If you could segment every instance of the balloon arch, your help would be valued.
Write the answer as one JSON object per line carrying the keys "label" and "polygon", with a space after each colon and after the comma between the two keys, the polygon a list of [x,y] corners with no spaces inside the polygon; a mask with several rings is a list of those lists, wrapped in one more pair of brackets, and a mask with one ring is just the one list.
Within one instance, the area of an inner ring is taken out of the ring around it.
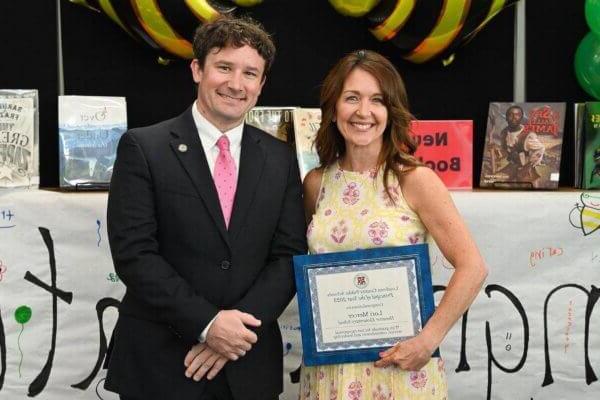
{"label": "balloon arch", "polygon": [[[470,0],[421,1],[413,0],[328,0],[337,12],[348,17],[365,21],[371,33],[379,40],[392,44],[406,60],[415,63],[422,63],[438,58],[451,56],[456,48],[467,43],[498,13],[519,0]],[[269,2],[278,0],[189,0],[167,1],[145,0],[68,0],[105,14],[132,37],[146,44],[156,51],[164,58],[178,57],[188,59],[194,58],[191,39],[183,36],[180,31],[191,32],[198,22],[205,23],[213,20],[224,14],[234,13],[238,7],[269,6]]]}

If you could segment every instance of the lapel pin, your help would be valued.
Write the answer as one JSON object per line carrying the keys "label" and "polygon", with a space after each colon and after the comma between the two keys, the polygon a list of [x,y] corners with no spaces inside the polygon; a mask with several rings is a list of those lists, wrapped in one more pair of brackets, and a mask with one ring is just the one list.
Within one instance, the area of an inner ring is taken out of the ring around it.
{"label": "lapel pin", "polygon": [[186,144],[179,144],[178,148],[178,152],[179,151],[183,153],[187,152],[188,148]]}

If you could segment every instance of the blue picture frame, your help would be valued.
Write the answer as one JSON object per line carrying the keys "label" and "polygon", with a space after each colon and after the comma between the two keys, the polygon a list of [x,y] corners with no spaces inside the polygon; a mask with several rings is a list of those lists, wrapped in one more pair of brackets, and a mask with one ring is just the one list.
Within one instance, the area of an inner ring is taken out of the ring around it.
{"label": "blue picture frame", "polygon": [[[350,339],[344,342],[336,342],[334,346],[323,341],[323,333],[320,326],[320,310],[316,294],[316,276],[323,274],[333,274],[345,272],[356,272],[360,275],[362,271],[384,270],[386,268],[406,268],[409,284],[409,294],[414,328],[414,332],[419,332],[434,312],[435,308],[428,247],[427,243],[405,246],[297,256],[293,258],[302,339],[304,364],[308,366],[328,364],[374,361],[379,359],[379,353],[399,341],[410,337],[400,337],[372,340]],[[434,356],[440,355],[437,350]]]}

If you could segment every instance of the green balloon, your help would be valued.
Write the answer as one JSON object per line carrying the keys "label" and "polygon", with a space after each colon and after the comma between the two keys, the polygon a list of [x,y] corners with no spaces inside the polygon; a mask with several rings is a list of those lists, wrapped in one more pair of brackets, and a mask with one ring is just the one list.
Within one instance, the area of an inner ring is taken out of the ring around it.
{"label": "green balloon", "polygon": [[23,324],[27,323],[30,319],[32,315],[32,311],[30,307],[23,305],[19,307],[18,307],[15,312],[15,320],[19,323]]}
{"label": "green balloon", "polygon": [[574,65],[576,77],[581,87],[589,94],[597,99],[600,99],[600,37],[592,32],[589,32],[581,41],[575,53]]}
{"label": "green balloon", "polygon": [[585,17],[588,25],[593,32],[600,35],[600,0],[586,0],[585,5]]}

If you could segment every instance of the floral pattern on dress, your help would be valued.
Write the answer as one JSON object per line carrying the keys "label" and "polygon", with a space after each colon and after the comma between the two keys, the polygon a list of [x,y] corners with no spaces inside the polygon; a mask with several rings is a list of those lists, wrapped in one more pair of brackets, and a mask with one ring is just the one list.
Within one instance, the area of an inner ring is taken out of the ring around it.
{"label": "floral pattern on dress", "polygon": [[414,233],[408,236],[408,242],[411,244],[415,244],[420,243],[421,238],[421,234],[417,233]]}
{"label": "floral pattern on dress", "polygon": [[362,397],[363,391],[363,386],[361,382],[357,380],[350,382],[348,386],[346,391],[348,399],[349,400],[360,400],[364,397]]}
{"label": "floral pattern on dress", "polygon": [[321,187],[320,196],[319,194],[318,203],[320,203],[325,197],[325,189],[326,191],[325,187]]}
{"label": "floral pattern on dress", "polygon": [[340,220],[331,230],[331,234],[330,236],[333,241],[338,244],[342,243],[346,237],[348,232],[348,227],[345,220]]}
{"label": "floral pattern on dress", "polygon": [[310,399],[311,397],[311,378],[310,380],[311,375],[308,373],[304,373],[306,374],[303,374],[305,379],[304,379],[302,383],[301,395],[302,395],[304,399]]}
{"label": "floral pattern on dress", "polygon": [[427,373],[423,370],[419,370],[421,371],[411,371],[409,374],[409,378],[410,386],[416,389],[421,389],[425,387],[427,383]]}
{"label": "floral pattern on dress", "polygon": [[342,194],[343,196],[342,200],[344,204],[350,205],[354,205],[355,204],[359,201],[360,197],[360,190],[358,186],[355,182],[352,182],[348,183]]}
{"label": "floral pattern on dress", "polygon": [[383,220],[379,220],[371,223],[368,228],[368,234],[371,239],[372,243],[379,246],[383,244],[388,235],[389,227],[387,223]]}
{"label": "floral pattern on dress", "polygon": [[310,238],[311,235],[313,230],[313,222],[312,219],[307,228],[307,232],[306,233],[307,239]]}
{"label": "floral pattern on dress", "polygon": [[372,391],[372,400],[390,400],[393,398],[390,389],[386,386],[388,385],[382,384],[380,383],[375,386]]}
{"label": "floral pattern on dress", "polygon": [[382,198],[384,202],[385,207],[389,207],[387,208],[394,207],[398,203],[400,196],[400,191],[398,186],[393,186],[389,188],[389,193],[383,187],[382,191]]}
{"label": "floral pattern on dress", "polygon": [[330,381],[329,392],[329,400],[337,400],[338,396],[337,397],[338,392],[334,382],[333,380]]}
{"label": "floral pattern on dress", "polygon": [[[374,248],[381,246],[397,246],[426,242],[427,232],[419,217],[407,204],[397,180],[391,174],[389,181],[396,204],[391,207],[384,195],[382,173],[342,171],[334,166],[324,170],[319,194],[325,193],[314,214],[308,243],[311,254]],[[421,371],[424,375],[414,375],[410,380],[411,372],[395,367],[377,368],[371,363],[354,363],[323,365],[310,367],[302,366],[299,400],[444,400],[447,396],[446,376],[442,369],[443,362],[433,357]]]}
{"label": "floral pattern on dress", "polygon": [[411,223],[411,219],[410,216],[406,215],[407,214],[402,214],[399,218],[399,223],[403,225],[407,225]]}
{"label": "floral pattern on dress", "polygon": [[440,357],[439,359],[438,357],[438,371],[444,373],[445,373],[445,364],[444,359]]}

